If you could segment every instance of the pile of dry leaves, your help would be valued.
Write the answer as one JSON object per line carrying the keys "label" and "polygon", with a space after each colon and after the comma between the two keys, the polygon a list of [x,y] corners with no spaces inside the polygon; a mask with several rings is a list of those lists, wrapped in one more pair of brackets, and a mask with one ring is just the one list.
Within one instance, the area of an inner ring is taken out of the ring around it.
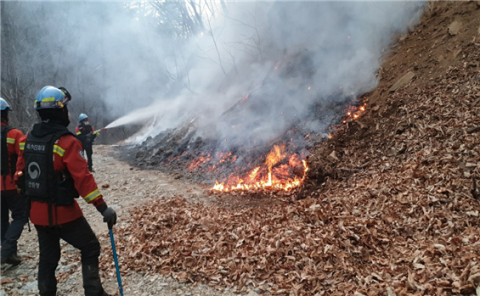
{"label": "pile of dry leaves", "polygon": [[[337,134],[308,159],[311,169],[306,190],[301,194],[307,198],[292,202],[237,209],[205,204],[194,204],[180,197],[158,200],[133,211],[129,226],[117,228],[117,246],[123,274],[127,274],[133,270],[171,275],[181,281],[204,282],[221,289],[228,286],[239,291],[244,287],[258,289],[272,294],[319,295],[480,295],[480,202],[472,193],[475,176],[480,178],[480,44],[473,41],[461,48],[465,54],[457,67],[450,67],[413,92],[408,85],[389,94],[382,106],[371,106],[367,114],[357,122],[351,122],[347,128]],[[109,258],[102,261],[103,268],[114,268]]]}

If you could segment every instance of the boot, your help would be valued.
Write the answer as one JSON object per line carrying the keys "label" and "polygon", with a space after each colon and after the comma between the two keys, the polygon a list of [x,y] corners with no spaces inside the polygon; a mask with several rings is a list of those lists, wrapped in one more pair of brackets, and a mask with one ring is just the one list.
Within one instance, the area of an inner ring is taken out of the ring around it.
{"label": "boot", "polygon": [[83,285],[85,292],[85,296],[103,296],[107,295],[103,289],[100,279],[99,274],[99,269],[98,264],[82,264]]}
{"label": "boot", "polygon": [[20,264],[21,263],[21,259],[17,256],[16,255],[12,255],[8,257],[2,257],[1,260],[1,264],[10,264],[15,266]]}

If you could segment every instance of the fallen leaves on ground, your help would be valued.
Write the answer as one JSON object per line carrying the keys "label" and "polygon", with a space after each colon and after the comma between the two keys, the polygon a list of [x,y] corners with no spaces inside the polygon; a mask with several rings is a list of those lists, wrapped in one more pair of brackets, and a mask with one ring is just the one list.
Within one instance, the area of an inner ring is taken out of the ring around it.
{"label": "fallen leaves on ground", "polygon": [[[479,44],[474,41],[459,45],[463,53],[457,66],[450,67],[418,88],[411,88],[415,80],[387,95],[385,105],[372,107],[362,119],[362,124],[352,122],[308,158],[311,169],[304,194],[307,198],[293,202],[238,209],[204,204],[194,204],[181,197],[159,200],[133,210],[131,219],[124,226],[115,228],[121,271],[127,275],[131,270],[170,275],[182,282],[203,282],[219,288],[230,287],[240,290],[244,287],[255,287],[270,294],[321,295],[475,295],[480,282],[480,201],[472,195],[473,182],[480,172],[480,97]],[[111,254],[102,252],[102,267],[114,271]]]}

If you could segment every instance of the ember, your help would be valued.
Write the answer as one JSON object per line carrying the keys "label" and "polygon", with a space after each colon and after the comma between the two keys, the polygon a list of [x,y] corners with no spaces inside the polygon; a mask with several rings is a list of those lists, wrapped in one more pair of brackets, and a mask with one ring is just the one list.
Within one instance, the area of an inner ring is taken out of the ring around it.
{"label": "ember", "polygon": [[345,119],[341,122],[344,123],[344,124],[353,120],[357,120],[366,110],[366,103],[364,102],[359,106],[353,106],[349,108],[346,114]]}

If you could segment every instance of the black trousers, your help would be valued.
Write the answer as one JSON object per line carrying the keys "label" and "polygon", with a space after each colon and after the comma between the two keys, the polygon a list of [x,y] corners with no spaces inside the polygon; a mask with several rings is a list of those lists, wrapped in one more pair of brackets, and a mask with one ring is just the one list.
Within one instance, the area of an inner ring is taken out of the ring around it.
{"label": "black trousers", "polygon": [[100,244],[90,226],[84,217],[82,217],[71,222],[52,227],[35,225],[38,235],[40,254],[40,258],[38,274],[38,288],[41,296],[55,296],[57,289],[56,287],[57,283],[55,275],[55,271],[61,256],[60,239],[62,239],[81,251],[81,257],[83,281],[83,285],[86,296],[97,296],[106,295],[102,286],[99,275],[99,266]]}
{"label": "black trousers", "polygon": [[[23,230],[25,224],[28,222],[27,203],[25,198],[17,193],[17,190],[9,190],[5,191],[1,191],[1,242],[2,246],[1,251],[1,257],[6,258],[17,254],[17,243]],[[11,211],[12,221],[10,224],[9,216],[9,211]]]}
{"label": "black trousers", "polygon": [[88,165],[89,170],[92,171],[93,165],[92,157],[93,151],[93,149],[92,144],[85,144],[84,146],[83,144],[84,151],[85,149]]}

